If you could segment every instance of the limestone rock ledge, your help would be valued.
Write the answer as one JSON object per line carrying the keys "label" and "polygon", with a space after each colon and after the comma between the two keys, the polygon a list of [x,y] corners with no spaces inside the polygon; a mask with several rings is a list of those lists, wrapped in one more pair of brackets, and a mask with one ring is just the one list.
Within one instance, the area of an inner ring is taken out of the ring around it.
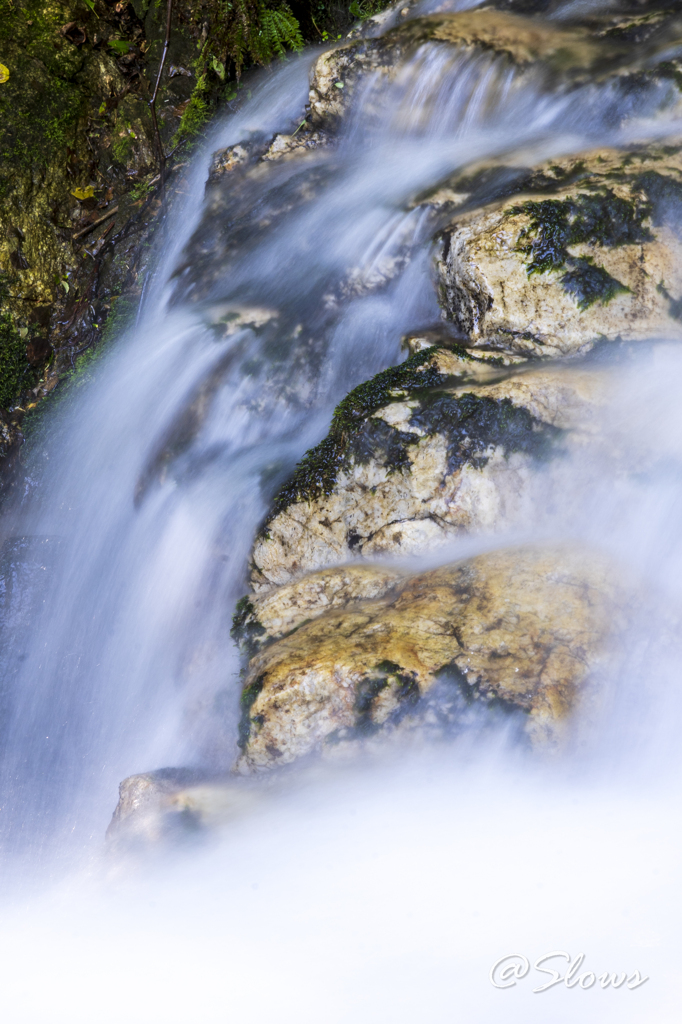
{"label": "limestone rock ledge", "polygon": [[541,63],[551,73],[574,79],[619,55],[624,48],[610,41],[598,40],[587,30],[578,26],[565,27],[516,14],[486,8],[482,10],[434,14],[406,21],[377,38],[362,38],[322,54],[314,66],[311,76],[310,113],[313,124],[330,127],[344,117],[357,90],[373,75],[379,80],[396,80],[420,47],[439,48],[445,53],[449,47],[453,52],[465,49],[496,55],[519,69]]}
{"label": "limestone rock ledge", "polygon": [[[290,630],[252,657],[243,690],[238,771],[246,774],[271,769],[319,752],[332,756],[349,746],[354,750],[371,736],[419,731],[442,735],[457,729],[473,702],[518,712],[533,743],[560,741],[569,713],[590,694],[589,680],[598,670],[611,642],[625,630],[630,612],[628,591],[607,560],[593,551],[564,546],[516,548],[498,551],[415,575],[400,575],[356,565],[317,574],[279,589],[275,598],[251,607],[251,626],[259,626],[263,637]],[[377,597],[362,599],[374,587]],[[319,595],[326,594],[326,611]]]}
{"label": "limestone rock ledge", "polygon": [[607,379],[603,371],[576,366],[496,365],[489,353],[463,349],[449,350],[431,347],[353,390],[336,410],[329,435],[307,454],[274,502],[272,514],[256,540],[253,553],[252,589],[257,593],[288,582],[302,574],[362,556],[411,555],[431,549],[462,531],[497,531],[520,520],[533,478],[569,436],[586,435],[594,412],[606,398]]}

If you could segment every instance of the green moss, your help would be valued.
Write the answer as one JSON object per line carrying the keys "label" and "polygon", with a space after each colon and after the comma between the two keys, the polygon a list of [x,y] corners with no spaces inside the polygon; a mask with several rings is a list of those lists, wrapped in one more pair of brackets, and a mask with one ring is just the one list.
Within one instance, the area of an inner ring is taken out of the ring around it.
{"label": "green moss", "polygon": [[408,470],[411,465],[407,449],[421,440],[418,435],[398,430],[379,418],[375,419],[369,418],[352,438],[348,448],[348,454],[356,464],[365,465],[372,461],[376,461],[383,465],[388,466],[393,473]]}
{"label": "green moss", "polygon": [[77,78],[84,62],[83,54],[59,35],[59,30],[69,12],[63,5],[32,3],[5,13],[0,20],[0,40],[3,62],[10,68],[10,79],[0,90],[0,158],[1,174],[7,184],[20,167],[45,166],[54,160],[54,149],[72,142],[75,128],[84,109],[84,91]]}
{"label": "green moss", "polygon": [[252,726],[262,724],[261,716],[257,716],[251,717],[251,710],[254,704],[262,690],[264,685],[264,676],[261,676],[255,681],[244,688],[240,697],[240,701],[241,715],[238,727],[238,746],[243,751],[247,748]]}
{"label": "green moss", "polygon": [[[339,473],[351,463],[364,464],[374,460],[394,473],[410,468],[409,448],[420,441],[420,434],[398,430],[373,414],[381,408],[412,393],[418,396],[418,404],[409,421],[429,436],[441,434],[448,439],[448,473],[468,461],[479,469],[487,463],[489,446],[502,447],[504,453],[523,452],[537,459],[548,458],[563,431],[539,422],[525,409],[516,407],[508,398],[501,401],[471,394],[453,394],[439,390],[449,379],[429,362],[438,347],[432,347],[417,354],[399,366],[390,368],[354,389],[335,410],[328,435],[304,456],[291,477],[277,495],[267,519],[259,534],[259,539],[268,539],[267,525],[294,502],[312,500],[332,493]],[[469,354],[456,348],[457,353],[469,359]]]}
{"label": "green moss", "polygon": [[242,653],[250,659],[262,646],[262,638],[266,635],[266,631],[257,618],[254,606],[248,596],[243,596],[237,603],[235,612],[233,616],[230,634]]}
{"label": "green moss", "polygon": [[201,134],[219,102],[235,98],[242,70],[250,64],[265,65],[277,57],[283,57],[287,50],[297,51],[303,48],[304,42],[298,21],[285,0],[204,0],[198,3],[180,0],[176,7],[177,14],[205,38],[199,45],[199,53],[192,65],[197,81],[173,141],[173,147],[190,142]]}
{"label": "green moss", "polygon": [[129,123],[120,121],[115,130],[114,137],[111,148],[112,155],[116,162],[123,167],[126,167],[130,162],[134,149],[134,135],[131,134],[131,127]]}
{"label": "green moss", "polygon": [[311,501],[323,494],[331,494],[339,472],[347,462],[352,441],[362,428],[368,416],[397,398],[408,393],[444,383],[447,378],[436,369],[428,364],[437,347],[431,347],[413,356],[404,363],[386,370],[355,388],[337,407],[333,415],[329,433],[318,445],[306,452],[293,475],[277,495],[260,536],[264,534],[266,524],[296,501]]}
{"label": "green moss", "polygon": [[[396,724],[420,701],[420,692],[414,673],[405,671],[401,666],[387,659],[379,663],[356,683],[354,705],[355,723],[349,735],[363,736],[370,735],[383,726]],[[393,688],[397,706],[390,714],[384,723],[378,724],[373,719],[374,702],[381,692],[389,686]]]}
{"label": "green moss", "polygon": [[134,324],[139,306],[138,301],[124,296],[113,296],[111,302],[111,307],[107,316],[106,323],[100,342],[97,348],[98,352],[111,341]]}
{"label": "green moss", "polygon": [[575,297],[580,309],[584,310],[596,302],[607,303],[617,294],[629,290],[589,257],[572,257],[568,248],[582,243],[609,248],[651,241],[654,237],[644,222],[652,213],[652,203],[637,196],[629,200],[616,195],[611,188],[599,187],[592,193],[580,193],[574,199],[527,201],[506,211],[508,215],[524,214],[530,218],[530,225],[521,231],[516,249],[525,256],[528,276],[568,268],[559,280],[565,291]]}
{"label": "green moss", "polygon": [[563,433],[560,429],[536,420],[527,409],[515,406],[509,399],[497,400],[469,393],[457,394],[434,391],[421,398],[420,404],[409,421],[429,435],[440,434],[447,439],[447,473],[451,473],[466,463],[480,469],[488,463],[490,446],[501,448],[506,456],[516,452],[524,453],[538,460],[545,460],[550,456]]}
{"label": "green moss", "polygon": [[21,394],[35,383],[36,374],[26,358],[26,339],[22,339],[9,313],[0,311],[0,408],[7,409],[18,399]]}
{"label": "green moss", "polygon": [[175,137],[173,141],[174,146],[185,140],[191,140],[201,133],[211,115],[212,109],[205,76],[200,76],[190,98],[189,104],[183,114]]}
{"label": "green moss", "polygon": [[618,293],[627,293],[631,290],[609,274],[604,268],[595,264],[591,257],[571,258],[570,265],[571,269],[562,276],[561,283],[565,291],[575,297],[580,310],[584,311],[596,302],[606,304],[614,298]]}

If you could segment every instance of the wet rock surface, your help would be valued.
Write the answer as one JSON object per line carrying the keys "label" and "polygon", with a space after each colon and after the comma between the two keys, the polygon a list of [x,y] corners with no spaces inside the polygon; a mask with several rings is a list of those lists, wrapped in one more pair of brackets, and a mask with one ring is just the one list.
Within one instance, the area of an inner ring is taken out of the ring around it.
{"label": "wet rock surface", "polygon": [[588,71],[606,58],[615,59],[622,49],[616,44],[599,42],[586,29],[549,22],[544,23],[512,13],[487,8],[482,10],[437,14],[411,19],[393,28],[379,38],[361,39],[324,54],[318,59],[311,76],[310,117],[313,124],[329,128],[344,117],[357,90],[372,76],[395,80],[401,68],[423,46],[477,49],[501,57],[520,68],[541,62],[551,73],[574,75]]}
{"label": "wet rock surface", "polygon": [[338,407],[329,436],[310,452],[275,501],[274,510],[255,543],[251,584],[256,591],[287,582],[303,573],[360,556],[409,555],[432,549],[462,531],[498,531],[520,519],[530,495],[531,478],[561,451],[567,435],[589,432],[590,419],[605,399],[607,381],[604,373],[596,368],[533,365],[512,367],[496,366],[494,360],[463,349],[456,351],[430,348],[357,389]]}
{"label": "wet rock surface", "polygon": [[[245,773],[270,769],[322,750],[332,756],[380,733],[415,732],[432,737],[455,730],[472,701],[524,714],[523,727],[534,742],[558,741],[568,715],[586,695],[588,681],[601,664],[609,643],[627,626],[628,596],[611,565],[596,552],[565,548],[510,548],[391,582],[380,569],[372,583],[383,596],[328,610],[267,646],[252,659],[242,694],[241,757],[236,768]],[[267,606],[253,606],[254,621],[262,608],[266,631],[297,621],[291,612],[300,600],[300,584],[282,588],[278,614],[270,619]],[[368,586],[367,570],[345,569],[346,594],[352,593],[354,576],[358,595]],[[324,592],[340,578],[338,570],[327,583],[323,572],[308,579],[309,591]],[[306,614],[300,602],[296,614]]]}

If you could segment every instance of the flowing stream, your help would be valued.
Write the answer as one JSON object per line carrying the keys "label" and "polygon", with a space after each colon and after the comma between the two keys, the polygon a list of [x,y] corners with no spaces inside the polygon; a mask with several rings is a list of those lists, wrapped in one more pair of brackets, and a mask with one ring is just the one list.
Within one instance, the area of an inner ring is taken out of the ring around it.
{"label": "flowing stream", "polygon": [[[3,856],[0,1007],[7,1022],[183,1024],[234,1021],[543,1021],[673,1022],[681,975],[674,927],[680,912],[680,670],[653,610],[621,662],[608,711],[565,758],[547,764],[518,751],[503,731],[385,765],[317,774],[205,845],[166,855],[128,876],[101,862],[102,839],[123,777],[170,764],[226,773],[235,759],[240,662],[228,633],[235,602],[245,592],[249,550],[272,495],[307,449],[325,435],[334,406],[354,386],[401,359],[401,336],[440,322],[432,270],[434,215],[413,200],[458,167],[523,149],[527,165],[594,147],[682,133],[669,86],[630,91],[615,78],[566,90],[535,69],[520,72],[490,53],[424,46],[390,84],[367,75],[333,147],[309,155],[303,189],[295,161],[274,166],[269,176],[215,210],[203,193],[213,150],[297,129],[307,98],[312,52],[264,73],[238,112],[222,118],[188,172],[187,195],[175,200],[136,324],[98,359],[90,382],[53,412],[49,437],[32,447],[32,493],[3,515],[0,824]],[[537,496],[525,522],[494,544],[539,537],[579,537],[599,544],[643,576],[667,609],[682,600],[682,438],[678,395],[682,374],[680,349],[662,339],[618,372],[617,397],[599,429],[630,446],[646,441],[659,456],[646,479],[623,480],[605,457],[573,456]],[[534,958],[554,950],[585,954],[589,969],[650,975],[637,991],[555,989],[534,995],[529,979],[501,992],[487,980],[491,963],[509,952]],[[493,543],[469,536],[450,546],[447,558],[464,557]],[[417,6],[411,13],[473,8],[457,2]]]}

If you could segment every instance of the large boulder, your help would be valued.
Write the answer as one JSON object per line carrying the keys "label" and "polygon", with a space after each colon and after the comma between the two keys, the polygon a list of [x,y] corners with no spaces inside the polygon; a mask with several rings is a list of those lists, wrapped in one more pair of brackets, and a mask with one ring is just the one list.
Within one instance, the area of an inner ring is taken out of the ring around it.
{"label": "large boulder", "polygon": [[[682,212],[682,145],[641,147],[630,151],[604,150],[545,165],[525,178],[515,182],[513,199],[497,200],[480,209],[458,212],[444,232],[438,267],[442,303],[446,314],[469,345],[534,356],[568,355],[588,351],[598,340],[639,340],[681,334],[682,244],[675,224]],[[461,195],[463,208],[468,196],[456,180],[433,195],[444,197]],[[479,182],[486,177],[483,168],[478,173]]]}
{"label": "large boulder", "polygon": [[570,435],[586,434],[595,410],[604,399],[606,380],[604,372],[595,368],[505,364],[491,353],[431,347],[379,375],[352,391],[336,410],[329,435],[303,459],[274,502],[272,512],[256,540],[253,553],[252,589],[264,591],[307,572],[362,556],[414,554],[434,547],[462,531],[494,531],[514,524],[523,515],[532,478]]}
{"label": "large boulder", "polygon": [[[629,612],[627,591],[607,560],[592,550],[538,547],[503,550],[415,575],[391,579],[380,571],[373,581],[364,567],[345,567],[340,602],[315,603],[314,593],[330,593],[325,572],[314,575],[303,589],[301,581],[279,589],[276,606],[251,605],[251,626],[259,624],[261,639],[281,633],[252,658],[243,689],[238,770],[245,773],[270,769],[320,751],[334,755],[341,747],[355,747],[366,738],[423,728],[447,733],[456,728],[472,702],[518,711],[533,742],[558,741],[570,713],[589,692],[588,681],[599,667],[611,641],[625,629]],[[351,602],[355,574],[358,597],[373,584],[379,596]]]}

